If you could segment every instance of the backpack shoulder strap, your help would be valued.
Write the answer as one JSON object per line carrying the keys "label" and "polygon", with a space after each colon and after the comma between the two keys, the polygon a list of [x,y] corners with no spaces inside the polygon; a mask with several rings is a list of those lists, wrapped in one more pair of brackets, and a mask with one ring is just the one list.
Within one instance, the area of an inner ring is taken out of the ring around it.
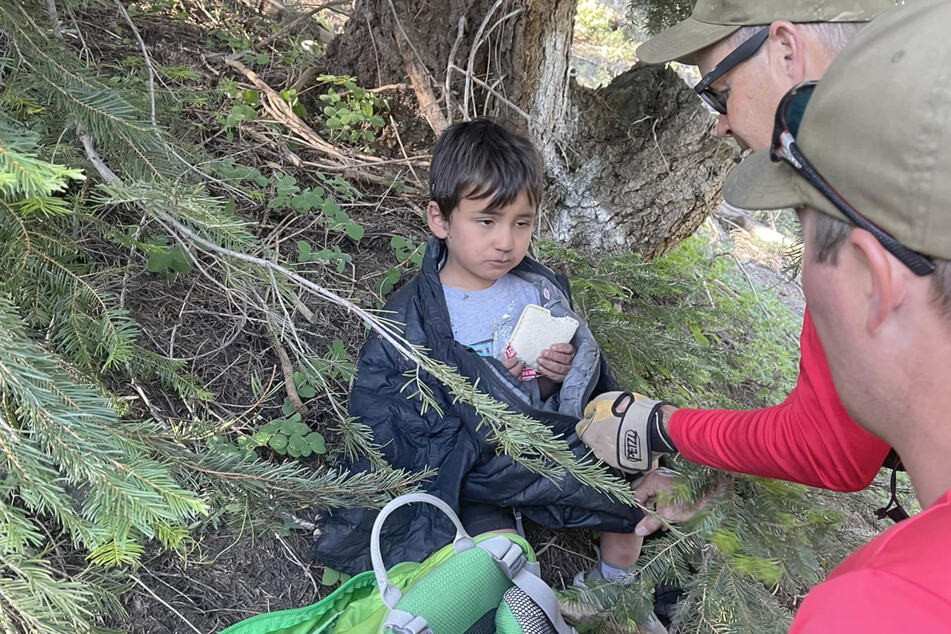
{"label": "backpack shoulder strap", "polygon": [[489,553],[509,579],[540,607],[559,634],[574,634],[575,630],[566,624],[561,614],[557,599],[553,591],[537,574],[538,566],[529,562],[521,547],[504,536],[500,535],[477,544],[477,547]]}

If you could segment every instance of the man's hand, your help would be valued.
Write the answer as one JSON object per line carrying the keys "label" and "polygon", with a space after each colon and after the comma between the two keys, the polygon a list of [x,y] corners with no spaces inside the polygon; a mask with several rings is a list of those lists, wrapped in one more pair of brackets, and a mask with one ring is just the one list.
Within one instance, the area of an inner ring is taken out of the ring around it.
{"label": "man's hand", "polygon": [[517,357],[499,359],[500,362],[515,378],[520,379],[525,366],[524,362],[520,361]]}
{"label": "man's hand", "polygon": [[570,344],[565,343],[561,344],[555,344],[542,352],[537,361],[540,374],[550,379],[556,383],[562,383],[570,370],[576,353],[575,348]]}
{"label": "man's hand", "polygon": [[580,440],[586,444],[599,459],[611,466],[627,473],[640,473],[648,471],[656,466],[655,461],[660,453],[676,454],[676,448],[664,428],[663,411],[665,404],[630,392],[608,392],[598,396],[585,407],[584,416],[577,424],[575,428]]}
{"label": "man's hand", "polygon": [[[700,500],[695,506],[686,506],[681,504],[669,502],[658,504],[655,508],[656,515],[645,516],[635,527],[635,534],[641,536],[647,536],[660,529],[667,530],[663,520],[670,522],[683,522],[692,518],[714,497],[722,491],[722,485]],[[661,468],[646,475],[634,484],[635,499],[641,504],[648,507],[655,503],[659,496],[664,497],[672,492],[678,481],[678,474],[674,471],[665,468]]]}

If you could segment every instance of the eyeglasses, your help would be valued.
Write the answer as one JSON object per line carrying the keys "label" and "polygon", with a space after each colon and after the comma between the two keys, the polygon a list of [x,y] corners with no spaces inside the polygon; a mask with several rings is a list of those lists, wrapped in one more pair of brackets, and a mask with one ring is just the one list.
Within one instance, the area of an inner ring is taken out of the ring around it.
{"label": "eyeglasses", "polygon": [[770,26],[766,26],[742,43],[728,55],[697,83],[694,89],[701,99],[717,112],[723,115],[727,114],[727,100],[723,94],[712,89],[711,86],[721,77],[741,63],[752,57],[761,47],[768,37],[770,30]]}
{"label": "eyeglasses", "polygon": [[904,246],[893,237],[859,212],[840,195],[804,156],[796,142],[799,127],[809,101],[818,82],[810,81],[798,85],[784,95],[776,111],[771,147],[771,158],[774,162],[782,160],[788,164],[811,185],[815,188],[855,225],[871,233],[883,247],[919,276],[929,275],[935,271],[935,265],[929,258]]}

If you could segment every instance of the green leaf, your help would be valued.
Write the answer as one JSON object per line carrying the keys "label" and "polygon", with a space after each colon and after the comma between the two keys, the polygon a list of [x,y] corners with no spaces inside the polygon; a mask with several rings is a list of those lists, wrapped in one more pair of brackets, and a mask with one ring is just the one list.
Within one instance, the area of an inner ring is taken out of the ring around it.
{"label": "green leaf", "polygon": [[312,449],[302,436],[298,435],[294,435],[289,438],[288,445],[288,452],[297,457],[305,457],[310,455],[313,451]]}
{"label": "green leaf", "polygon": [[181,248],[176,246],[169,251],[169,255],[170,261],[169,266],[171,270],[177,273],[190,273],[193,269],[192,263],[186,253]]}
{"label": "green leaf", "polygon": [[398,268],[394,267],[387,270],[380,283],[379,290],[381,295],[387,295],[401,279],[401,272]]}
{"label": "green leaf", "polygon": [[322,454],[326,453],[325,437],[318,432],[311,432],[303,438],[315,454]]}
{"label": "green leaf", "polygon": [[286,396],[283,401],[281,411],[285,416],[289,416],[295,413],[296,410],[289,400]]}
{"label": "green leaf", "polygon": [[358,242],[363,238],[365,231],[363,227],[359,224],[355,222],[351,222],[351,223],[347,225],[345,231],[348,237],[350,237],[353,241]]}
{"label": "green leaf", "polygon": [[306,383],[298,387],[298,392],[299,396],[303,399],[310,399],[316,396],[317,392],[314,386],[309,383]]}
{"label": "green leaf", "polygon": [[306,189],[299,195],[291,199],[291,206],[296,212],[305,213],[315,209],[320,209],[324,202],[321,193],[311,189]]}
{"label": "green leaf", "polygon": [[268,445],[273,449],[279,453],[283,453],[287,447],[288,441],[287,437],[282,434],[274,434],[268,441]]}
{"label": "green leaf", "polygon": [[263,425],[259,430],[259,432],[269,436],[280,431],[282,423],[284,422],[284,419],[275,419]]}
{"label": "green leaf", "polygon": [[152,273],[162,273],[168,269],[171,261],[171,256],[167,252],[157,253],[159,252],[150,254],[147,261],[146,270]]}
{"label": "green leaf", "polygon": [[305,435],[310,432],[310,430],[307,424],[302,422],[289,422],[285,428],[289,437],[295,436],[300,437]]}
{"label": "green leaf", "polygon": [[323,585],[330,586],[335,584],[340,581],[341,573],[328,567],[324,567],[320,583]]}

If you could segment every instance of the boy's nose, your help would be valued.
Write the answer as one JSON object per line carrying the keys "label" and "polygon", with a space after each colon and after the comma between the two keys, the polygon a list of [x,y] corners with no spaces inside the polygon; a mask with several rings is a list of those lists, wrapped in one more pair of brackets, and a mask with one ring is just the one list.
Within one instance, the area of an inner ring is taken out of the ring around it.
{"label": "boy's nose", "polygon": [[507,228],[500,228],[496,233],[495,245],[498,250],[508,251],[514,248],[514,239],[513,232]]}

